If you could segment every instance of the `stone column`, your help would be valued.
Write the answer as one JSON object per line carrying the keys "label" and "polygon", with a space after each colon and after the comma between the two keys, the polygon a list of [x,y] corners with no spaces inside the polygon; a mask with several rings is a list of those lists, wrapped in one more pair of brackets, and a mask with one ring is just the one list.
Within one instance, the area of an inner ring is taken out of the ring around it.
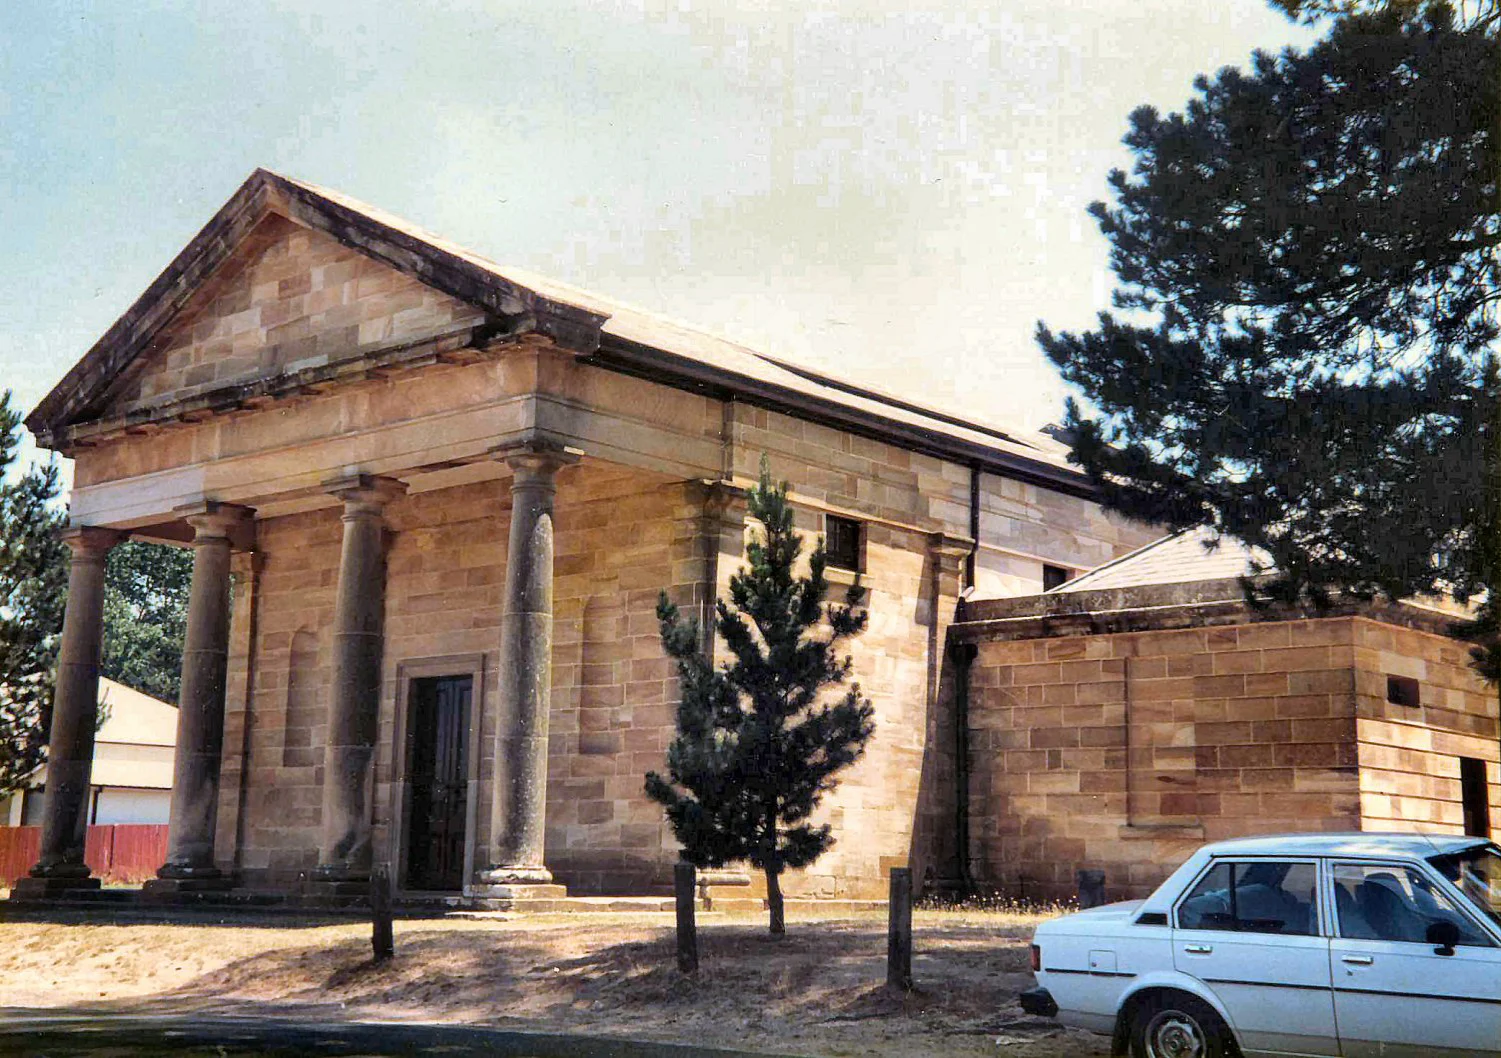
{"label": "stone column", "polygon": [[480,875],[481,881],[500,887],[550,884],[552,877],[544,864],[545,812],[552,657],[554,528],[553,513],[557,470],[579,458],[561,447],[532,443],[497,452],[512,469],[512,505],[501,630],[498,725],[490,836],[491,868]]}
{"label": "stone column", "polygon": [[68,591],[50,728],[40,856],[28,879],[18,880],[14,893],[21,898],[81,888],[99,888],[100,880],[92,878],[84,859],[91,772],[98,713],[98,684],[101,649],[105,559],[110,549],[122,538],[118,532],[85,526],[68,530],[64,537],[71,551]]}
{"label": "stone column", "polygon": [[230,883],[214,865],[214,848],[224,736],[226,687],[229,647],[231,534],[246,522],[250,513],[246,508],[209,502],[178,511],[194,530],[194,556],[183,653],[167,859],[154,882],[147,882],[146,893],[199,889],[226,888]]}
{"label": "stone column", "polygon": [[313,872],[314,884],[329,895],[365,898],[372,864],[371,817],[374,754],[377,737],[383,637],[384,580],[384,506],[405,489],[402,483],[359,473],[327,484],[326,489],[344,502],[342,545],[333,628],[333,671],[324,767],[322,815],[323,835],[319,864]]}

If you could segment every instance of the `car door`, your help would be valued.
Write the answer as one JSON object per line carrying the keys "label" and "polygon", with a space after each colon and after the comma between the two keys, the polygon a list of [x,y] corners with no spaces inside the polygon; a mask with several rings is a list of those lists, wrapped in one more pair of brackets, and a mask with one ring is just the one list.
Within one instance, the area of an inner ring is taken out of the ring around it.
{"label": "car door", "polygon": [[[1429,873],[1413,864],[1335,862],[1329,872],[1337,935],[1330,944],[1336,1017],[1344,1055],[1348,1058],[1431,1058],[1501,1054],[1501,950],[1465,910],[1452,901]],[[1429,925],[1442,919],[1460,926],[1460,941],[1447,956],[1425,939]]]}
{"label": "car door", "polygon": [[1175,906],[1174,968],[1199,979],[1221,999],[1247,1055],[1338,1055],[1329,964],[1329,946],[1318,904],[1318,861],[1311,859],[1216,859]]}

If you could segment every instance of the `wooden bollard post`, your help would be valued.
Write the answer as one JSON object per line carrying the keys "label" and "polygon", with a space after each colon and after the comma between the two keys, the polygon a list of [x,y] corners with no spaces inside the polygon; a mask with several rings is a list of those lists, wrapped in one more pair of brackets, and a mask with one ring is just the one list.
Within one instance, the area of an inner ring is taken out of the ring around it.
{"label": "wooden bollard post", "polygon": [[911,967],[912,953],[912,877],[910,868],[891,868],[890,875],[887,968],[887,986],[904,992],[912,990],[913,984]]}
{"label": "wooden bollard post", "polygon": [[374,961],[381,962],[394,957],[394,936],[389,873],[385,865],[377,865],[372,872],[370,882],[370,902],[372,917],[372,944]]}
{"label": "wooden bollard post", "polygon": [[680,861],[674,865],[674,885],[676,905],[677,960],[679,970],[684,974],[692,974],[698,969],[698,954],[696,936],[696,867],[691,863]]}

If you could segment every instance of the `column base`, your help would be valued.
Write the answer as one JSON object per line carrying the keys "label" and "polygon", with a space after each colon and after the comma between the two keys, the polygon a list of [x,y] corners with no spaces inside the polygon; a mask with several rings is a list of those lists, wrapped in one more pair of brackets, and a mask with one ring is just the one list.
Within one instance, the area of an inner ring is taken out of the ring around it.
{"label": "column base", "polygon": [[75,862],[64,861],[51,863],[43,862],[34,865],[28,872],[28,876],[34,878],[61,879],[88,879],[91,875],[91,869],[85,862]]}
{"label": "column base", "polygon": [[475,900],[478,907],[488,910],[525,910],[536,912],[565,909],[567,897],[566,887],[554,883],[552,873],[543,865],[511,865],[493,867],[479,873],[477,883],[465,888],[465,896]]}
{"label": "column base", "polygon": [[48,876],[30,876],[16,880],[11,889],[11,900],[39,900],[62,899],[74,894],[98,892],[102,887],[100,878],[85,876]]}
{"label": "column base", "polygon": [[528,865],[495,866],[480,872],[478,876],[480,882],[489,886],[520,886],[551,885],[554,879],[550,871],[544,865]]}
{"label": "column base", "polygon": [[324,864],[316,867],[308,874],[303,900],[308,906],[337,908],[369,905],[371,889],[371,869],[337,864]]}
{"label": "column base", "polygon": [[500,884],[483,883],[466,887],[464,894],[476,909],[492,911],[524,911],[535,913],[568,910],[568,894],[565,886],[547,883]]}
{"label": "column base", "polygon": [[171,868],[172,874],[165,873],[169,868],[164,867],[157,878],[148,880],[142,885],[140,899],[144,902],[168,903],[175,902],[190,902],[206,894],[224,894],[234,887],[233,878],[214,868]]}

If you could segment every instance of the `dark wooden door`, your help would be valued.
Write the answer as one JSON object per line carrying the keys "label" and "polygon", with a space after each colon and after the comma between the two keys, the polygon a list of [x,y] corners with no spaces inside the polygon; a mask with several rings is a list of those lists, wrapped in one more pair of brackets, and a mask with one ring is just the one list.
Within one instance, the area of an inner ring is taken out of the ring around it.
{"label": "dark wooden door", "polygon": [[418,890],[461,890],[463,879],[468,772],[467,745],[472,678],[468,675],[417,679],[411,683],[408,706],[408,774],[411,792],[407,855],[406,887]]}

